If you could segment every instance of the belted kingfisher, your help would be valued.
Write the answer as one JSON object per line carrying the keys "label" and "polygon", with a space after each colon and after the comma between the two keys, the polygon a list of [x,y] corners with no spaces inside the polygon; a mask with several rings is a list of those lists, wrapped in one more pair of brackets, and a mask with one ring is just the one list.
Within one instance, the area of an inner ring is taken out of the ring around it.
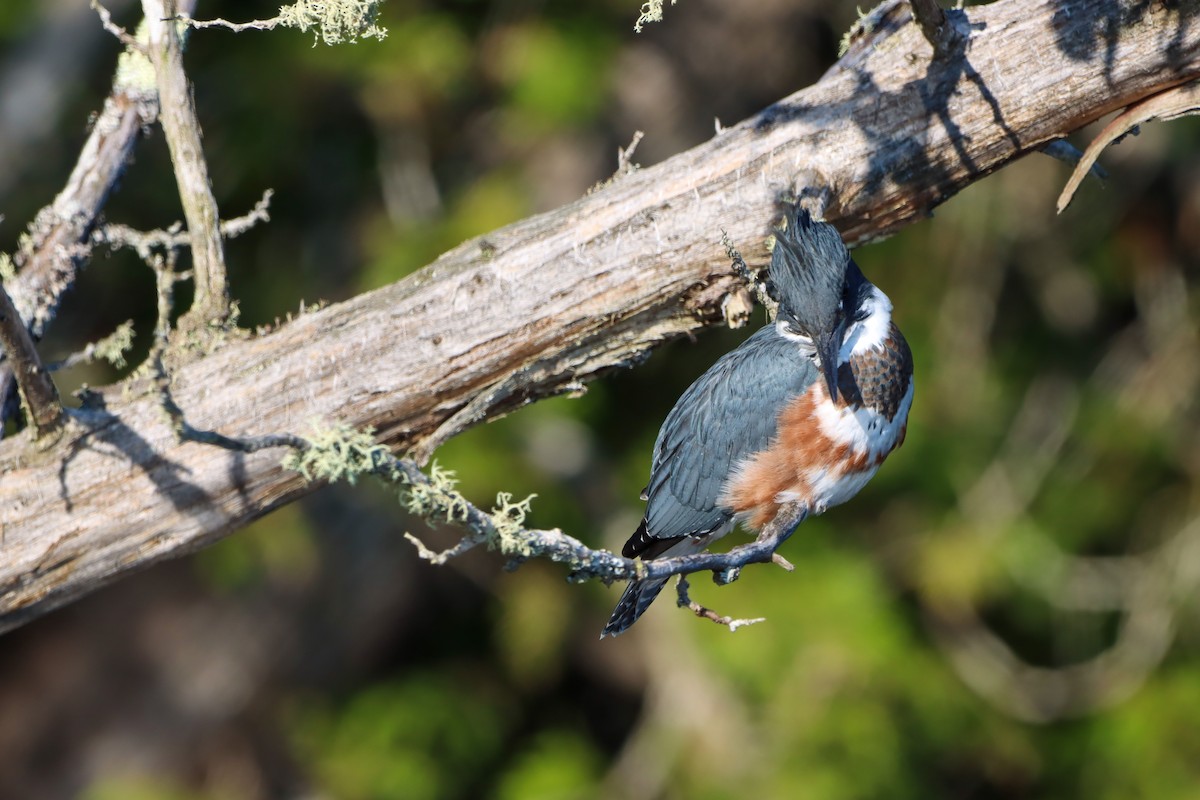
{"label": "belted kingfisher", "polygon": [[[768,291],[778,302],[777,318],[719,360],[684,393],[665,420],[654,446],[650,481],[642,496],[648,502],[641,524],[622,550],[624,557],[650,559],[698,553],[731,530],[736,522],[758,531],[772,521],[785,503],[799,503],[808,514],[818,514],[855,496],[871,478],[887,456],[903,442],[913,394],[911,351],[892,318],[890,298],[865,279],[834,226],[813,220],[805,209],[792,205],[786,215],[786,227],[777,233],[769,272]],[[623,633],[642,615],[661,590],[667,579],[642,579],[629,583],[601,636]]]}

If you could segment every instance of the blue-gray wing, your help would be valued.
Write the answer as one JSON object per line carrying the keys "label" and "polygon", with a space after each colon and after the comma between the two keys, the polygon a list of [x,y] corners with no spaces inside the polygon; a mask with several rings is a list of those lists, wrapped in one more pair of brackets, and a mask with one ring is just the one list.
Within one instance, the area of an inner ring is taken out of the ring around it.
{"label": "blue-gray wing", "polygon": [[789,399],[803,393],[818,375],[810,359],[803,355],[796,343],[779,337],[773,325],[767,325],[717,362],[682,395],[660,429],[654,450],[650,483],[646,490],[647,506],[643,523],[622,551],[627,556],[653,557],[683,536],[699,536],[716,530],[730,521],[733,511],[719,505],[718,498],[735,465],[750,454],[766,448],[775,434],[776,418]]}

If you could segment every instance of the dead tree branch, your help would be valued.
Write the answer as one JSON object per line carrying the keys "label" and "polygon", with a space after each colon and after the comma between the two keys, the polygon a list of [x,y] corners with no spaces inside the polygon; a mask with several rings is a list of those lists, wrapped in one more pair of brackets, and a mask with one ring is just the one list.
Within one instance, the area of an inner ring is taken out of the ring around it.
{"label": "dead tree branch", "polygon": [[39,338],[51,320],[65,291],[74,284],[76,273],[85,260],[78,246],[85,242],[111,192],[123,173],[141,131],[158,118],[157,90],[141,81],[147,75],[125,61],[114,79],[113,90],[96,120],[65,187],[50,205],[41,211],[30,226],[29,237],[13,258],[18,274],[8,285],[14,301],[32,334]]}
{"label": "dead tree branch", "polygon": [[[64,187],[51,204],[40,211],[29,227],[29,234],[13,259],[18,274],[5,283],[20,316],[35,341],[40,338],[55,316],[61,300],[88,259],[90,251],[85,245],[109,196],[129,165],[136,140],[158,119],[158,94],[150,64],[138,48],[130,48],[120,56],[110,94],[91,127],[91,132]],[[0,428],[5,420],[5,402],[14,388],[11,366],[0,362]],[[179,6],[193,8],[196,0],[183,0]]]}
{"label": "dead tree branch", "polygon": [[[315,419],[376,428],[382,441],[402,451],[414,448],[483,393],[489,397],[471,408],[471,420],[493,418],[539,398],[578,388],[606,370],[635,363],[658,343],[720,320],[722,299],[742,282],[732,275],[719,233],[724,228],[753,268],[767,258],[764,244],[780,193],[796,191],[796,183],[831,187],[825,215],[852,244],[885,235],[924,216],[947,197],[1052,139],[1153,94],[1200,77],[1200,28],[1182,17],[1195,9],[1153,4],[1122,26],[1106,47],[1091,47],[1108,4],[1100,0],[1079,0],[1068,18],[1056,17],[1058,2],[1013,2],[970,7],[961,13],[970,40],[936,61],[904,3],[891,2],[823,79],[691,150],[628,175],[574,203],[466,242],[404,281],[299,317],[266,335],[230,341],[172,371],[171,394],[198,429],[222,430],[230,438],[302,429]],[[201,547],[310,490],[301,476],[280,466],[277,452],[241,453],[178,441],[153,389],[143,383],[103,391],[88,409],[71,413],[73,423],[57,445],[34,455],[26,435],[0,443],[0,513],[5,557],[0,562],[0,627],[9,628],[101,585],[126,571]]]}
{"label": "dead tree branch", "polygon": [[143,0],[143,8],[148,30],[148,53],[154,67],[160,103],[160,120],[167,142],[190,237],[195,287],[195,300],[187,315],[193,326],[203,328],[213,324],[224,325],[230,314],[227,273],[223,245],[219,229],[219,215],[203,153],[200,130],[190,85],[183,67],[183,44],[180,23],[176,23],[178,8],[175,0]]}

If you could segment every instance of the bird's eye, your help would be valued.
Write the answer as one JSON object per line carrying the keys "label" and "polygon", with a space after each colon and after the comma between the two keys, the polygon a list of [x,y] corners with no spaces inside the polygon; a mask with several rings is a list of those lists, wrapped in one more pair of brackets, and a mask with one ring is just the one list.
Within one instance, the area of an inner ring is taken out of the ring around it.
{"label": "bird's eye", "polygon": [[864,306],[856,310],[853,316],[853,320],[856,322],[861,322],[866,320],[870,315],[870,309]]}

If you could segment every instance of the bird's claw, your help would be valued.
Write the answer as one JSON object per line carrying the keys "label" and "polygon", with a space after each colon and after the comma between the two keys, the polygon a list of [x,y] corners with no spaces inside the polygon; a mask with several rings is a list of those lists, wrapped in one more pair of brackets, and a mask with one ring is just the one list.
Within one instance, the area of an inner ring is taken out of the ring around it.
{"label": "bird's claw", "polygon": [[713,571],[713,581],[718,585],[727,585],[737,580],[740,575],[741,568],[736,566],[719,570]]}

